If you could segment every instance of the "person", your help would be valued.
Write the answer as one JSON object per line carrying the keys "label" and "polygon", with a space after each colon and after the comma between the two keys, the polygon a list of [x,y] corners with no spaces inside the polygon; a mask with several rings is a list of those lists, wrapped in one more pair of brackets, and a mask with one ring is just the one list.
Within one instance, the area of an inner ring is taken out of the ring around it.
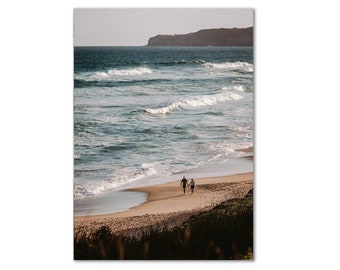
{"label": "person", "polygon": [[187,183],[188,182],[186,178],[185,177],[184,175],[180,183],[181,186],[182,184],[184,195],[186,193],[186,189]]}
{"label": "person", "polygon": [[193,178],[191,178],[191,182],[187,185],[190,186],[191,190],[191,194],[193,194],[195,186],[195,180],[194,182]]}

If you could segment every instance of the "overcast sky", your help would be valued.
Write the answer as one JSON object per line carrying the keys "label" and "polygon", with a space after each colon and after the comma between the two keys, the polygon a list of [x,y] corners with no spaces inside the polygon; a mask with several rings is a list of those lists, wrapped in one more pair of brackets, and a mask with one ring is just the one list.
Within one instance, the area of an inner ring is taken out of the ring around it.
{"label": "overcast sky", "polygon": [[112,9],[74,9],[74,46],[142,46],[147,44],[149,38],[159,34],[184,34],[197,31],[202,29],[217,28],[229,28],[236,27],[241,28],[253,26],[253,9],[201,8],[176,9],[174,8],[142,8],[138,9],[134,8],[116,8]]}

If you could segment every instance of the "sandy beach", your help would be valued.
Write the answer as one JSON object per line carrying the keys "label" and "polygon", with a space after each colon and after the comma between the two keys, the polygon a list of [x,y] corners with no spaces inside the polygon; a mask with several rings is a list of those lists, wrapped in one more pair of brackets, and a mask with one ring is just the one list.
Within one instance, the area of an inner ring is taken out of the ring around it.
{"label": "sandy beach", "polygon": [[193,215],[212,208],[218,204],[224,201],[235,198],[243,198],[253,187],[253,172],[229,176],[195,179],[196,185],[194,193],[192,195],[189,186],[185,195],[183,194],[183,190],[180,184],[180,180],[165,184],[131,189],[134,191],[144,192],[148,194],[147,202],[123,212],[104,215],[76,217],[74,219],[74,230],[75,234],[88,234],[98,229],[103,226],[108,226],[114,233],[125,234],[130,234],[146,227],[158,227],[162,226],[171,227],[180,224],[188,219]]}

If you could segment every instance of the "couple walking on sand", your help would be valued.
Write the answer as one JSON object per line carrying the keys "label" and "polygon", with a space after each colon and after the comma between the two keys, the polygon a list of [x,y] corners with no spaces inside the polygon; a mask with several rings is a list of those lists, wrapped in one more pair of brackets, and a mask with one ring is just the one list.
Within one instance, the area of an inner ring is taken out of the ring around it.
{"label": "couple walking on sand", "polygon": [[189,186],[190,186],[191,190],[191,194],[193,194],[195,186],[195,181],[194,181],[192,177],[191,180],[191,181],[188,185],[188,181],[185,177],[184,175],[183,178],[180,183],[180,184],[183,188],[184,195],[186,192],[186,187]]}

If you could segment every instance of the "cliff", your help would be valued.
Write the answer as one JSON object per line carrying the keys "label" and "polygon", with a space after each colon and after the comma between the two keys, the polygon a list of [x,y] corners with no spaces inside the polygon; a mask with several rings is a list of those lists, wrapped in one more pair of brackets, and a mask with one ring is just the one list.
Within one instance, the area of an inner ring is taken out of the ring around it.
{"label": "cliff", "polygon": [[253,46],[253,26],[248,28],[234,28],[228,29],[224,28],[216,29],[207,29],[198,31],[198,32],[180,35],[158,35],[149,39],[147,46]]}

